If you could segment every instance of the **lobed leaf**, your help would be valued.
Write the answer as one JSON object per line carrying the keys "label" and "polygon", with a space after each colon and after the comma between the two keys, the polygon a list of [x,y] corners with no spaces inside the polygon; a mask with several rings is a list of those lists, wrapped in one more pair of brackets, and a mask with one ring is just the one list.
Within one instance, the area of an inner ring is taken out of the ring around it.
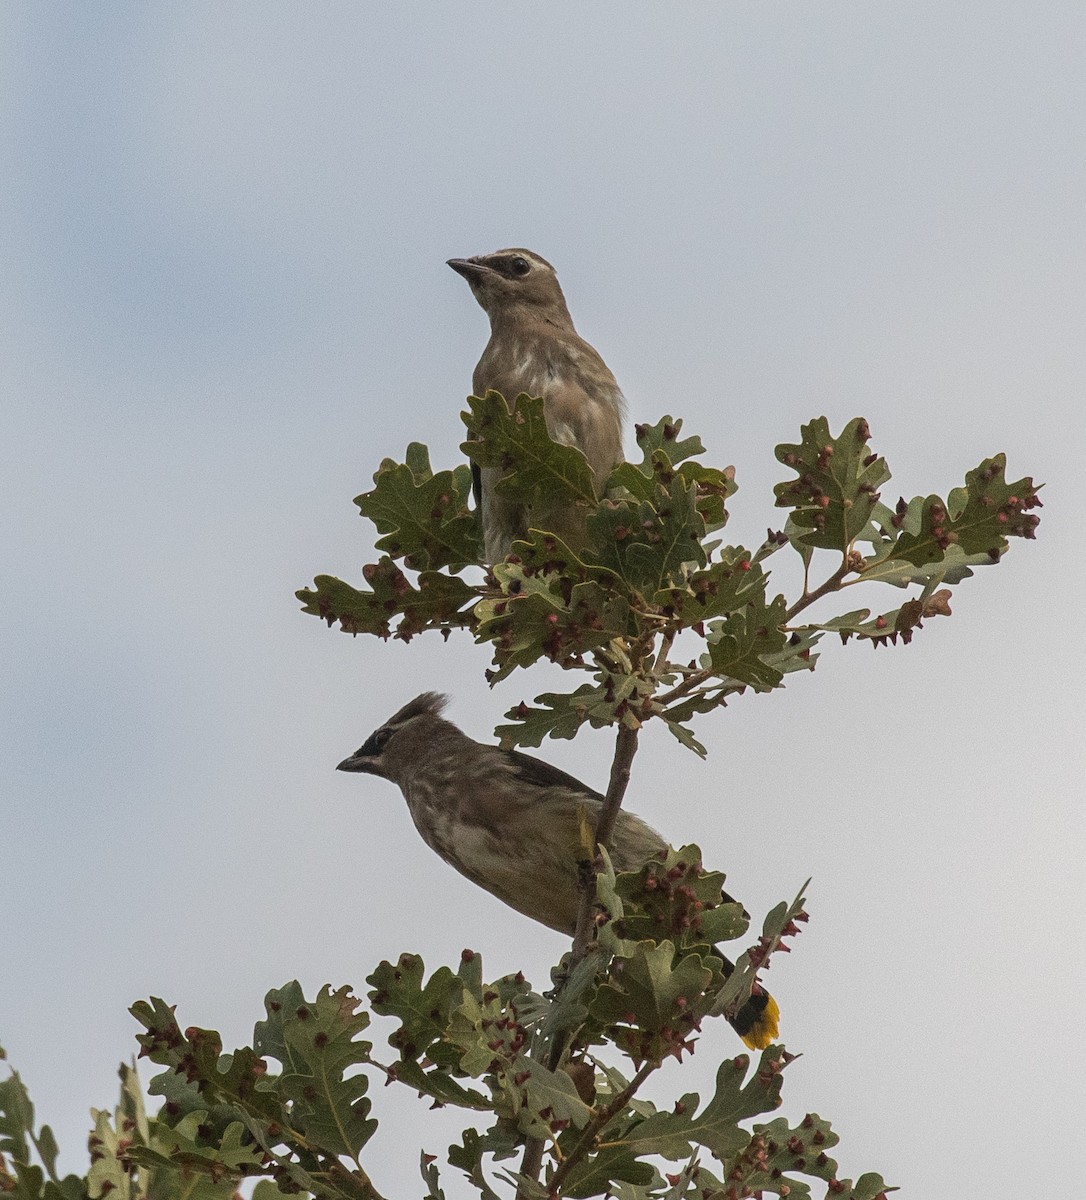
{"label": "lobed leaf", "polygon": [[749,602],[745,608],[731,613],[722,620],[712,622],[707,636],[708,652],[702,659],[704,665],[718,675],[763,690],[769,690],[779,685],[783,677],[783,670],[774,664],[774,657],[782,653],[787,645],[787,636],[781,627],[787,617],[784,596],[778,596],[770,603],[759,597]]}
{"label": "lobed leaf", "polygon": [[481,560],[481,550],[478,520],[469,507],[471,472],[466,465],[432,474],[427,448],[419,443],[410,443],[404,464],[385,458],[374,475],[374,488],[354,499],[362,515],[372,520],[381,535],[374,546],[395,559],[402,558],[408,567],[417,570],[448,568],[455,571]]}
{"label": "lobed leaf", "polygon": [[[363,576],[372,588],[371,592],[358,589],[332,576],[316,576],[314,589],[305,589],[295,593],[303,603],[303,611],[321,617],[330,626],[338,622],[343,631],[351,634],[370,633],[386,640],[390,635],[407,642],[417,634],[431,629],[440,630],[446,635],[453,628],[474,626],[475,616],[465,606],[475,601],[479,593],[458,577],[434,571],[423,572],[415,588],[391,558],[386,556],[363,569]],[[398,619],[393,633],[393,620]]]}
{"label": "lobed leaf", "polygon": [[489,391],[482,397],[468,397],[469,410],[461,415],[471,437],[461,445],[461,450],[478,466],[498,469],[503,473],[494,488],[499,494],[514,496],[530,507],[542,503],[552,509],[556,503],[588,507],[595,506],[596,498],[591,468],[580,449],[553,441],[547,429],[543,399],[521,394],[509,405],[499,392]]}
{"label": "lobed leaf", "polygon": [[714,1095],[699,1113],[699,1095],[691,1093],[682,1097],[671,1112],[657,1112],[629,1130],[622,1139],[623,1144],[640,1155],[655,1154],[673,1161],[688,1158],[694,1146],[699,1145],[726,1160],[740,1154],[750,1143],[752,1133],[740,1127],[741,1122],[777,1108],[780,1104],[781,1072],[785,1064],[783,1047],[772,1046],[763,1051],[758,1065],[748,1081],[749,1056],[745,1054],[723,1061],[717,1071]]}
{"label": "lobed leaf", "polygon": [[635,942],[631,954],[613,959],[607,980],[600,987],[591,1001],[590,1012],[593,1019],[608,1030],[609,1037],[636,1062],[659,1062],[670,1055],[678,1058],[691,1049],[690,1038],[706,1008],[705,999],[707,991],[720,977],[719,960],[690,953],[680,957],[673,942],[665,940]]}
{"label": "lobed leaf", "polygon": [[635,424],[635,435],[637,443],[643,454],[643,459],[639,469],[646,475],[652,475],[654,455],[662,451],[668,462],[673,466],[705,452],[705,448],[697,434],[680,440],[683,422],[668,415],[663,417],[653,425],[645,424]]}
{"label": "lobed leaf", "polygon": [[634,596],[652,596],[679,575],[684,564],[705,565],[705,554],[701,542],[705,532],[705,523],[695,504],[695,488],[677,473],[664,489],[662,485],[651,500],[604,500],[589,517],[587,524],[590,547],[584,556],[587,563],[603,568],[617,576]]}
{"label": "lobed leaf", "polygon": [[753,560],[753,556],[744,547],[729,547],[722,551],[720,559],[709,564],[703,569],[692,573],[684,580],[658,591],[653,598],[665,616],[675,618],[684,627],[694,627],[704,621],[739,611],[752,602],[764,605],[769,576]]}
{"label": "lobed leaf", "polygon": [[327,1153],[355,1157],[377,1129],[377,1121],[369,1118],[368,1077],[360,1071],[348,1072],[368,1062],[372,1044],[356,1036],[369,1026],[369,1017],[346,985],[333,992],[326,984],[312,1002],[296,1003],[297,983],[281,991],[269,993],[266,1003],[268,1018],[256,1026],[253,1043],[257,1053],[273,1055],[283,1063],[283,1072],[275,1084],[277,1092],[290,1104],[291,1124],[311,1142]]}
{"label": "lobed leaf", "polygon": [[907,504],[902,498],[890,523],[900,532],[888,555],[919,567],[942,561],[949,552],[969,557],[983,555],[993,562],[998,560],[1007,548],[1009,537],[1033,538],[1040,519],[1028,510],[1042,505],[1032,478],[1026,477],[1008,485],[1005,478],[1006,455],[999,454],[982,462],[976,469],[967,473],[965,486],[951,491],[945,502],[937,496],[918,497]]}
{"label": "lobed leaf", "polygon": [[[663,855],[652,858],[637,871],[617,874],[606,898],[600,898],[615,919],[604,929],[621,939],[632,941],[669,939],[679,953],[696,948],[708,950],[719,942],[733,940],[745,934],[749,923],[741,906],[724,892],[725,875],[704,869],[700,849],[695,844],[676,848],[669,848]],[[614,912],[616,900],[621,908]]]}
{"label": "lobed leaf", "polygon": [[801,428],[801,441],[797,444],[781,444],[776,449],[776,458],[797,473],[797,480],[775,485],[776,506],[792,509],[790,520],[795,531],[794,540],[803,548],[827,548],[847,552],[867,525],[879,496],[879,489],[891,476],[884,459],[867,451],[870,431],[866,421],[859,417],[850,421],[839,437],[832,437],[826,417],[819,417]]}

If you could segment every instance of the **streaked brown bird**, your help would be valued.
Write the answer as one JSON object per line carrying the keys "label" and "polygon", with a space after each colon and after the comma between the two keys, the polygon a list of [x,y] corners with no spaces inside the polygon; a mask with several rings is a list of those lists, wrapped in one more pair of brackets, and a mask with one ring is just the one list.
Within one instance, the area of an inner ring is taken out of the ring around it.
{"label": "streaked brown bird", "polygon": [[[577,334],[553,266],[527,249],[511,248],[472,258],[447,260],[449,265],[467,280],[475,297],[490,318],[491,337],[473,374],[473,392],[481,397],[488,389],[500,392],[510,406],[521,393],[543,398],[548,431],[553,440],[580,449],[588,460],[599,493],[611,469],[622,460],[622,430],[625,402],[614,377],[596,350]],[[487,562],[501,561],[510,553],[512,541],[526,533],[529,522],[576,542],[581,518],[567,511],[525,512],[523,507],[493,492],[501,473],[497,468],[473,468],[476,500],[481,512]]]}
{"label": "streaked brown bird", "polygon": [[[530,755],[476,742],[442,716],[448,698],[429,691],[415,698],[375,731],[356,752],[337,765],[337,770],[375,774],[400,787],[415,825],[425,842],[456,870],[522,914],[570,936],[575,933],[579,903],[580,864],[585,856],[581,833],[583,816],[594,826],[604,797],[568,774]],[[636,871],[650,858],[667,851],[664,839],[640,818],[620,808],[609,848],[616,872]],[[758,988],[730,1023],[750,1047],[762,1049],[777,1036],[778,1005],[768,993]]]}

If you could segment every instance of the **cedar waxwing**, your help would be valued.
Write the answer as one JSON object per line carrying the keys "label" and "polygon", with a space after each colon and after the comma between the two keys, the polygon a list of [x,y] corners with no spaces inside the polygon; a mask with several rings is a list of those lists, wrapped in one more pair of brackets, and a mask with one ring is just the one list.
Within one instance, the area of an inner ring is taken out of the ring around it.
{"label": "cedar waxwing", "polygon": [[[522,753],[476,742],[441,715],[448,699],[427,691],[405,706],[368,738],[358,751],[337,765],[339,770],[375,774],[400,786],[416,827],[426,843],[456,870],[521,913],[571,937],[575,931],[579,906],[580,864],[586,855],[582,840],[582,815],[594,826],[604,797],[573,777],[543,761]],[[616,872],[637,871],[648,859],[666,852],[665,840],[640,818],[620,808],[611,839],[610,854]],[[762,1049],[776,1037],[779,1010],[771,995],[757,987],[731,1023],[749,1047]],[[725,972],[733,966],[724,958]]]}
{"label": "cedar waxwing", "polygon": [[[526,249],[508,249],[472,258],[448,260],[448,265],[465,277],[491,322],[491,337],[473,374],[473,391],[480,397],[488,390],[500,391],[510,406],[521,393],[543,398],[548,432],[554,441],[581,449],[591,467],[597,491],[601,492],[612,468],[622,460],[622,430],[625,402],[614,377],[596,350],[577,334],[552,265]],[[524,536],[530,524],[577,542],[583,523],[580,514],[560,511],[526,513],[521,506],[492,491],[502,472],[498,469],[473,467],[475,498],[481,510],[486,560],[493,564],[509,555],[513,539]]]}

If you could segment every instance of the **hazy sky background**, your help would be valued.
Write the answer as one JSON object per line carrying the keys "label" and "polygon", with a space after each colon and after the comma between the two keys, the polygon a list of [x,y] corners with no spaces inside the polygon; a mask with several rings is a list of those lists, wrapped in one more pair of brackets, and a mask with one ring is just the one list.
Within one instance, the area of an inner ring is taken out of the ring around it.
{"label": "hazy sky background", "polygon": [[[1086,6],[1068,3],[581,4],[12,3],[0,11],[0,477],[3,541],[0,1038],[61,1141],[63,1165],[84,1170],[88,1108],[115,1103],[117,1063],[136,1049],[128,1003],[154,993],[177,1004],[180,1022],[220,1028],[229,1047],[247,1041],[271,986],[363,983],[376,962],[412,949],[432,968],[475,946],[490,977],[521,968],[540,986],[564,943],[471,887],[421,844],[392,785],[333,770],[385,716],[423,688],[452,692],[452,718],[483,739],[509,706],[563,682],[550,670],[486,688],[487,654],[464,637],[402,644],[349,638],[300,613],[293,592],[325,571],[356,582],[373,537],[352,504],[382,458],[425,440],[437,466],[459,461],[460,411],[487,321],[445,259],[524,244],[556,264],[579,329],[608,359],[638,421],[676,413],[739,478],[729,538],[753,545],[778,524],[773,449],[813,416],[866,417],[895,475],[883,498],[950,489],[986,455],[1006,450],[1009,474],[1047,480],[1039,538],[955,590],[952,619],[931,620],[908,649],[825,644],[821,667],[770,698],[748,695],[697,727],[711,754],[702,764],[657,728],[644,738],[628,803],[678,842],[694,838],[758,915],[811,877],[809,926],[769,975],[795,1062],[785,1078],[785,1115],[816,1111],[835,1123],[842,1175],[878,1170],[912,1197],[1066,1196],[1079,1176],[1086,1089],[1083,821],[1082,452],[1086,353]],[[418,1147],[441,1154],[468,1120],[376,1085],[380,1130],[364,1161],[386,1195],[418,1195]],[[593,732],[542,753],[597,786],[606,780],[609,739]],[[722,1026],[659,1095],[709,1089],[716,1061],[738,1046]],[[894,608],[902,593],[874,587],[847,604]],[[449,1197],[469,1193],[449,1168]]]}

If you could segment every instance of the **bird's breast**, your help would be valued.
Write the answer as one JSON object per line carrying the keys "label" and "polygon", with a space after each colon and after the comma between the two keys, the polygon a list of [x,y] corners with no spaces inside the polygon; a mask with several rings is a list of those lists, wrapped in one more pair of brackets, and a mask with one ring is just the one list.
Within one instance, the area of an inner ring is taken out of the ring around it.
{"label": "bird's breast", "polygon": [[412,817],[421,836],[436,853],[461,874],[514,909],[554,929],[571,933],[578,905],[575,803],[568,801],[539,803],[540,796],[523,797],[492,789],[481,779],[460,797],[446,791],[435,799],[428,791],[404,789]]}

